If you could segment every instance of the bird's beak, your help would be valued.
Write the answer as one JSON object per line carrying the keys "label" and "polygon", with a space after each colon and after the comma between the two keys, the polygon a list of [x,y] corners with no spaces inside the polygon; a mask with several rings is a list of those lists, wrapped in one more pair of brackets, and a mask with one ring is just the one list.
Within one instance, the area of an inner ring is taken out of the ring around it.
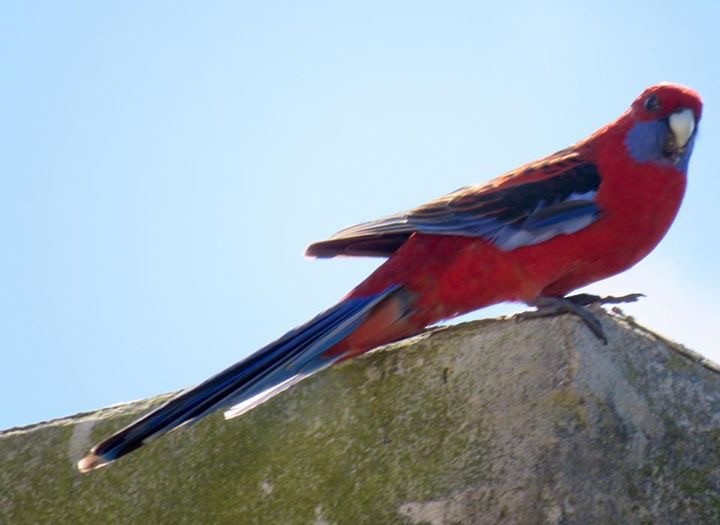
{"label": "bird's beak", "polygon": [[669,126],[674,136],[675,146],[676,149],[681,149],[685,147],[692,136],[695,130],[696,125],[694,115],[692,109],[684,108],[672,113],[669,117]]}

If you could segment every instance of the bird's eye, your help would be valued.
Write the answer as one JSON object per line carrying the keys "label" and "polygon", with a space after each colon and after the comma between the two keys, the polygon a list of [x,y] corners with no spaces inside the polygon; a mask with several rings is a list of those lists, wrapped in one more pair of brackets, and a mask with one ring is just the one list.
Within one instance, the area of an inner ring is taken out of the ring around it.
{"label": "bird's eye", "polygon": [[657,112],[660,108],[660,102],[657,96],[653,94],[647,97],[644,102],[644,105],[647,110],[651,112]]}

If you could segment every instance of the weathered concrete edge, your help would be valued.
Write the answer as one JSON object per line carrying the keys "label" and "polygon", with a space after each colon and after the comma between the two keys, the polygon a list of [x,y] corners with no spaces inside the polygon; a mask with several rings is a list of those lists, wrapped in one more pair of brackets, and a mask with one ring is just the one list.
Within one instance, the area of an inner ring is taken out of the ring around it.
{"label": "weathered concrete edge", "polygon": [[[117,417],[137,412],[144,412],[168,399],[182,390],[159,394],[149,398],[120,402],[93,410],[85,411],[57,418],[0,430],[0,437],[31,432],[41,428],[56,426],[73,425],[88,419],[97,420]],[[670,349],[713,372],[720,374],[720,365],[709,358],[639,323],[633,316],[627,315],[619,308],[615,307],[610,311],[597,307],[594,312],[606,315],[623,324],[635,332],[665,344]],[[516,322],[516,316],[500,316],[500,317],[477,320],[430,328],[421,334],[404,340],[379,347],[355,360],[364,359],[377,352],[393,351],[404,346],[411,346],[423,339],[437,333],[469,330],[473,330],[483,325],[512,321]]]}
{"label": "weathered concrete edge", "polygon": [[638,522],[670,516],[677,522],[715,522],[720,514],[718,483],[720,439],[718,372],[701,364],[703,358],[618,315],[598,314],[610,338],[606,347],[575,317],[564,316],[517,323],[503,318],[439,328],[381,349],[323,372],[243,417],[227,423],[219,413],[180,433],[172,433],[110,468],[82,476],[74,465],[93,443],[116,430],[167,396],[113,406],[18,429],[0,436],[0,486],[0,520],[12,523],[175,523],[208,521],[254,523],[505,523],[543,521],[550,523]]}
{"label": "weathered concrete edge", "polygon": [[665,344],[671,349],[712,371],[720,374],[720,365],[709,358],[689,348],[682,344],[660,334],[641,324],[632,316],[624,314],[618,307],[611,309],[613,310],[607,314],[619,321],[632,329],[650,337]]}

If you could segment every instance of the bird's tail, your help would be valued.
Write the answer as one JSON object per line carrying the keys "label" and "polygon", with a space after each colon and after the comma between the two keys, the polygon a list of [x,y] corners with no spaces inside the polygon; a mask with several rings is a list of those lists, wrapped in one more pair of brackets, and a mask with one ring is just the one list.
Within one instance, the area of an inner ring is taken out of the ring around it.
{"label": "bird's tail", "polygon": [[365,297],[351,297],[346,299],[248,357],[195,387],[179,393],[164,404],[98,444],[78,464],[79,471],[85,472],[107,464],[133,451],[147,442],[183,425],[196,421],[214,411],[224,409],[226,417],[235,417],[249,410],[303,379],[345,357],[342,352],[328,352],[355,332],[380,306],[403,289],[396,285],[376,295]]}

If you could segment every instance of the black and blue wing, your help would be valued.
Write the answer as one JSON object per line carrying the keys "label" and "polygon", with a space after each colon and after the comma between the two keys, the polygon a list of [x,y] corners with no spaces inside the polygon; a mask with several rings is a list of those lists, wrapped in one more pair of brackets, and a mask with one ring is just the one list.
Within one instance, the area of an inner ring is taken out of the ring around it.
{"label": "black and blue wing", "polygon": [[[601,183],[601,177],[595,164],[575,161],[569,162],[566,157],[556,165],[542,165],[525,168],[524,172],[512,177],[513,183],[496,186],[487,185],[464,188],[420,207],[342,230],[327,240],[309,245],[307,255],[316,257],[353,256],[391,256],[413,233],[484,238],[502,250],[506,251],[543,242],[558,235],[573,233],[587,227],[597,219],[601,211],[595,199]],[[546,178],[538,177],[537,170],[549,170],[552,174]]]}

